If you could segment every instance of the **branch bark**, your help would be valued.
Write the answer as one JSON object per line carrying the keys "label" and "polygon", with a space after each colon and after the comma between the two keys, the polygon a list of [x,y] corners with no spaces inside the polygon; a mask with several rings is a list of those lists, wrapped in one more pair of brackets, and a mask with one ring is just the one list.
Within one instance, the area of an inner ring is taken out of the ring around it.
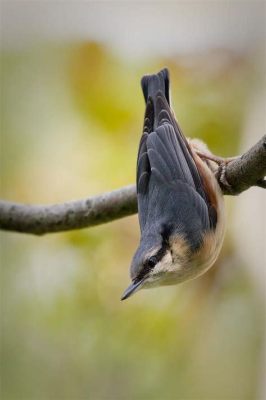
{"label": "branch bark", "polygon": [[[0,229],[4,230],[42,235],[48,233],[65,231],[93,226],[111,221],[137,213],[137,208],[136,189],[135,185],[130,185],[117,190],[94,197],[66,203],[46,206],[38,205],[26,205],[4,201],[0,201]],[[216,177],[224,194],[229,195],[236,195],[253,186],[258,186],[266,189],[266,134],[259,142],[248,151],[241,156],[231,159],[225,160],[221,164],[217,171]]]}
{"label": "branch bark", "polygon": [[266,189],[266,182],[265,178],[266,172],[266,135],[264,135],[259,142],[258,142],[249,150],[241,156],[236,158],[232,161],[225,164],[225,169],[224,174],[225,180],[223,183],[222,174],[223,165],[218,169],[217,178],[224,194],[233,195],[237,195],[246,190],[252,186],[258,186]]}
{"label": "branch bark", "polygon": [[46,206],[38,205],[26,205],[4,201],[0,201],[0,229],[41,235],[49,233],[65,231],[93,226],[131,215],[137,212],[136,190],[135,185],[130,185],[117,190],[93,197],[89,198],[65,203]]}

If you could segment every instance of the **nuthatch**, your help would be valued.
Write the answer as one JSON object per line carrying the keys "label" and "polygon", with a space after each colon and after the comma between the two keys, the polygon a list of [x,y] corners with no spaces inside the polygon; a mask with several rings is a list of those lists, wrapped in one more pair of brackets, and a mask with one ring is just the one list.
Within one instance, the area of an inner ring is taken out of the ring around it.
{"label": "nuthatch", "polygon": [[123,294],[122,301],[140,289],[158,286],[175,284],[198,277],[207,271],[214,264],[223,243],[225,220],[223,196],[208,158],[213,159],[207,149],[200,141],[188,141],[184,136],[178,124],[170,107],[169,90],[169,76],[167,68],[154,75],[143,76],[141,83],[146,105],[143,133],[140,142],[137,161],[137,191],[138,209],[141,237],[139,246],[133,258],[130,271],[132,283]]}

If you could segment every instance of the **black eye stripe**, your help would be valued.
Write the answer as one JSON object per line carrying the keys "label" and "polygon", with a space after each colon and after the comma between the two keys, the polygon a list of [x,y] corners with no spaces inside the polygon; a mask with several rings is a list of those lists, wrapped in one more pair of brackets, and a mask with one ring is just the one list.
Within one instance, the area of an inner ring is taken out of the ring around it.
{"label": "black eye stripe", "polygon": [[154,268],[158,261],[158,258],[155,256],[150,257],[147,261],[147,265],[150,267],[148,268]]}
{"label": "black eye stripe", "polygon": [[152,256],[145,260],[144,264],[143,262],[143,267],[142,269],[135,280],[136,282],[138,281],[147,275],[156,265],[163,257],[166,253],[168,248],[168,243],[167,245],[164,241],[162,245],[162,246],[156,254]]}
{"label": "black eye stripe", "polygon": [[144,267],[150,269],[154,268],[157,263],[161,260],[166,253],[167,248],[166,246],[162,246],[156,254],[147,259],[144,265]]}
{"label": "black eye stripe", "polygon": [[143,269],[140,272],[136,280],[137,281],[141,279],[146,275],[148,274],[150,270],[152,270],[155,266],[157,264],[158,260],[156,256],[151,256],[151,257],[147,259],[143,265]]}

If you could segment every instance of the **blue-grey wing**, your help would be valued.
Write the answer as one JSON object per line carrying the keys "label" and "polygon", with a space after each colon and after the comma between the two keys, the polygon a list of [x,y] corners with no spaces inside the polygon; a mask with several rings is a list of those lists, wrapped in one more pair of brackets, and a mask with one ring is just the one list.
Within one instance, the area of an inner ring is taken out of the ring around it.
{"label": "blue-grey wing", "polygon": [[174,220],[176,226],[180,225],[180,229],[186,230],[188,235],[192,235],[196,232],[202,233],[202,230],[207,230],[210,226],[210,218],[208,205],[205,194],[197,168],[187,146],[187,144],[174,126],[165,118],[164,122],[152,132],[146,128],[140,143],[137,168],[137,188],[139,216],[141,231],[145,231],[146,223],[150,228],[155,221],[159,221],[163,224],[169,225]]}

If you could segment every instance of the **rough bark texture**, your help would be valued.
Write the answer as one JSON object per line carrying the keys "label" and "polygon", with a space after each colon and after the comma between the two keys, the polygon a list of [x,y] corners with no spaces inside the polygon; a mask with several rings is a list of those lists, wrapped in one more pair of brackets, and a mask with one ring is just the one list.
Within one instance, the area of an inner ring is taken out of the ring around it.
{"label": "rough bark texture", "polygon": [[229,185],[224,184],[221,180],[221,175],[222,165],[219,169],[218,175],[217,177],[224,194],[237,195],[246,190],[252,186],[259,186],[266,189],[266,182],[265,178],[266,172],[266,135],[264,135],[260,141],[256,144],[248,151],[241,156],[226,164],[225,165],[225,176],[226,180]]}
{"label": "rough bark texture", "polygon": [[36,234],[41,235],[48,233],[84,228],[89,226],[93,226],[104,223],[130,215],[137,212],[136,191],[135,186],[131,185],[115,191],[107,193],[94,197],[66,203],[47,206],[18,204],[5,201],[0,201],[0,228],[4,230]]}
{"label": "rough bark texture", "polygon": [[[66,203],[47,206],[18,204],[6,201],[0,201],[0,228],[4,230],[42,235],[46,233],[58,232],[88,227],[112,221],[127,216],[131,215],[137,212],[137,208],[136,189],[134,184],[120,189],[94,197]],[[235,195],[239,194],[252,186],[259,186],[266,189],[266,134],[259,142],[243,155],[232,160],[225,160],[221,164],[217,171],[217,179],[224,194]]]}

